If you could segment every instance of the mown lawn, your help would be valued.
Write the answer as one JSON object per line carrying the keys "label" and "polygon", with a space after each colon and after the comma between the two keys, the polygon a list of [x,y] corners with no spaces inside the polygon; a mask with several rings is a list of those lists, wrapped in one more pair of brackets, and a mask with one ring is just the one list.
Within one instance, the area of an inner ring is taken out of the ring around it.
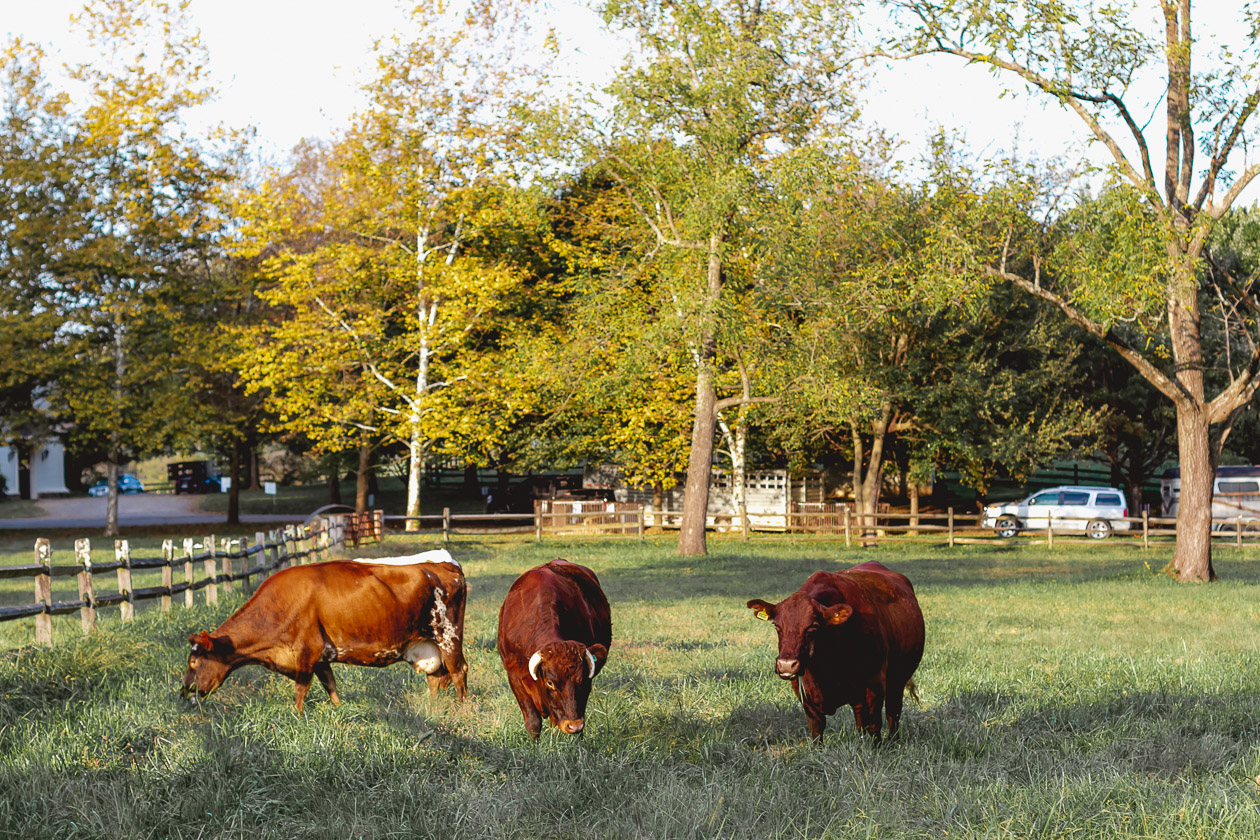
{"label": "mown lawn", "polygon": [[[339,666],[340,709],[315,685],[302,718],[292,712],[293,682],[256,668],[241,671],[199,708],[182,705],[177,696],[190,632],[215,626],[238,602],[142,615],[130,627],[108,618],[89,640],[63,633],[54,649],[0,653],[0,837],[517,837],[1252,838],[1260,836],[1260,556],[1222,548],[1215,563],[1224,581],[1210,586],[1180,586],[1154,573],[1167,559],[1163,553],[1099,546],[1018,549],[904,546],[862,551],[820,542],[714,540],[708,559],[677,559],[672,539],[639,542],[457,543],[471,586],[465,646],[471,666],[469,702],[458,708],[448,694],[429,700],[422,680],[400,665],[379,671]],[[815,569],[839,567],[878,558],[914,580],[927,618],[928,649],[917,678],[922,704],[907,703],[901,743],[877,749],[855,734],[847,710],[832,718],[825,747],[812,746],[790,688],[772,675],[774,631],[743,608],[748,597],[782,598]],[[576,741],[546,729],[538,745],[529,741],[493,648],[498,605],[517,573],[557,555],[595,567],[613,606],[614,641],[608,666],[596,682],[585,737]],[[394,554],[422,547],[397,538],[380,551]]]}

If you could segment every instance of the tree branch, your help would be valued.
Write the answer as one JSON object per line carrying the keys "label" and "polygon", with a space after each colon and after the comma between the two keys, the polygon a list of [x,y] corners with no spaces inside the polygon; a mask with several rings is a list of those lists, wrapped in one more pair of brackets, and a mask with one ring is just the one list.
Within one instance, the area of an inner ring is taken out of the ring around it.
{"label": "tree branch", "polygon": [[985,272],[990,275],[1013,283],[1025,291],[1052,304],[1061,310],[1071,321],[1106,343],[1127,361],[1149,382],[1163,394],[1175,403],[1195,402],[1193,395],[1180,383],[1166,375],[1125,342],[1111,330],[1104,327],[1052,292],[1015,274],[986,267]]}

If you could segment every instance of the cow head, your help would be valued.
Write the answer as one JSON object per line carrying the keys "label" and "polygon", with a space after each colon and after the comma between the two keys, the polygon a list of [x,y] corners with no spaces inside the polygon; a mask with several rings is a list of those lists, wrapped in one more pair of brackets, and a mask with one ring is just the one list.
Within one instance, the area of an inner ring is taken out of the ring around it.
{"label": "cow head", "polygon": [[181,696],[187,698],[195,691],[197,697],[204,697],[217,689],[232,670],[231,659],[234,649],[232,643],[227,638],[214,638],[204,631],[189,636],[191,648]]}
{"label": "cow head", "polygon": [[797,592],[777,605],[758,599],[749,600],[746,604],[757,618],[773,622],[778,635],[779,645],[775,668],[777,674],[784,679],[793,679],[799,676],[803,668],[813,658],[815,641],[818,635],[845,623],[851,616],[854,610],[846,604],[825,606],[801,592]]}
{"label": "cow head", "polygon": [[530,677],[537,683],[552,723],[566,733],[575,734],[583,731],[586,706],[595,674],[599,671],[607,657],[607,648],[600,643],[588,647],[578,642],[566,641],[548,645],[530,656],[528,667]]}

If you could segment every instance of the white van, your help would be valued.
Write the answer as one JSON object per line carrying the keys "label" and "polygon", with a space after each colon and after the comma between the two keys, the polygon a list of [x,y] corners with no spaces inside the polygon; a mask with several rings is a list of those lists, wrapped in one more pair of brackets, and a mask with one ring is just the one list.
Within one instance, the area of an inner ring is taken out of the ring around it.
{"label": "white van", "polygon": [[[1243,521],[1260,520],[1260,466],[1222,466],[1217,469],[1213,490],[1212,516],[1214,520],[1237,520],[1240,516]],[[1161,481],[1161,501],[1162,515],[1167,518],[1176,518],[1179,508],[1180,484],[1180,472],[1177,467],[1165,471]],[[1213,528],[1230,527],[1222,523],[1215,523]]]}

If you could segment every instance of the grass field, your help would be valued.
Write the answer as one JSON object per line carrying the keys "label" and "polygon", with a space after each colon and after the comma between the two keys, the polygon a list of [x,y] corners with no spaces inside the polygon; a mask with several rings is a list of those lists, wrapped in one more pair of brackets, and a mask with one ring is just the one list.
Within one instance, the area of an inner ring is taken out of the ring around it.
{"label": "grass field", "polygon": [[[378,671],[339,665],[340,709],[315,685],[302,718],[293,714],[293,682],[256,668],[241,670],[200,707],[183,706],[177,697],[190,631],[213,628],[240,602],[142,615],[130,627],[107,619],[94,637],[0,654],[0,836],[47,837],[822,838],[1260,838],[1260,646],[1260,557],[1223,548],[1215,561],[1222,583],[1182,586],[1151,572],[1167,560],[1161,553],[1091,546],[1074,550],[914,547],[848,551],[834,543],[716,540],[707,559],[679,559],[672,540],[639,542],[458,543],[471,588],[465,647],[471,665],[469,702],[427,698],[423,681],[401,665]],[[790,687],[773,676],[774,632],[742,606],[749,597],[780,599],[816,569],[840,567],[877,558],[914,580],[927,619],[928,647],[917,678],[922,704],[907,703],[901,743],[878,748],[856,735],[847,709],[831,719],[826,746],[812,746]],[[583,740],[545,730],[539,744],[529,742],[493,647],[498,605],[516,574],[555,555],[591,565],[598,572],[613,608],[614,638],[608,666],[596,681]],[[411,551],[416,545],[396,538],[380,552]]]}

